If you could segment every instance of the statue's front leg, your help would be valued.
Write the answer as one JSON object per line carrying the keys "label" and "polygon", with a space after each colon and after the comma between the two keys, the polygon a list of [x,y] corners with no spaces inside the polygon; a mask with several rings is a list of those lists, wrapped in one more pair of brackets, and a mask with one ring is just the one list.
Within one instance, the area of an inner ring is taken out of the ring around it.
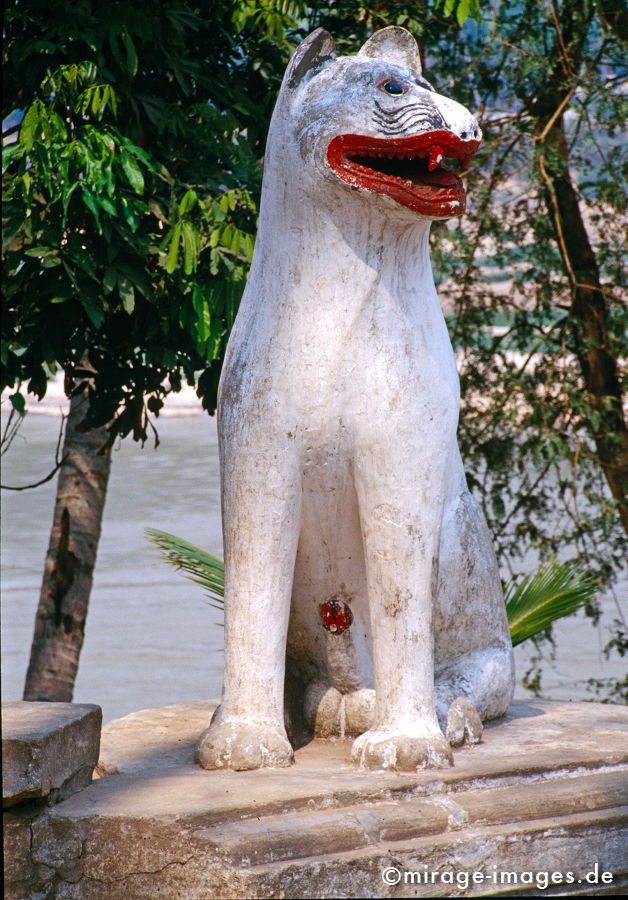
{"label": "statue's front leg", "polygon": [[372,446],[356,460],[356,478],[364,542],[373,643],[373,657],[376,700],[373,726],[355,741],[352,752],[354,760],[363,767],[411,771],[426,766],[447,766],[453,764],[451,749],[439,726],[435,708],[432,596],[442,509],[444,466],[442,453],[422,458],[400,442],[396,453],[394,437],[380,453]]}
{"label": "statue's front leg", "polygon": [[229,447],[223,461],[222,490],[225,562],[225,670],[222,702],[217,714],[209,727],[201,736],[196,749],[196,760],[206,769],[229,768],[240,770],[269,766],[287,766],[293,761],[293,752],[284,727],[284,685],[286,641],[300,513],[300,483],[295,460],[249,438],[244,447]]}

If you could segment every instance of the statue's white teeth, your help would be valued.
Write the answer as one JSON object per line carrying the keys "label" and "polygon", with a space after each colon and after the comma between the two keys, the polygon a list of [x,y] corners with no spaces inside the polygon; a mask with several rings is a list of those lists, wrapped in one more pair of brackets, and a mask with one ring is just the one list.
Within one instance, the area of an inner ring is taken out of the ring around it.
{"label": "statue's white teeth", "polygon": [[432,171],[438,167],[441,162],[443,158],[442,154],[437,148],[433,148],[429,151],[428,164],[428,171]]}

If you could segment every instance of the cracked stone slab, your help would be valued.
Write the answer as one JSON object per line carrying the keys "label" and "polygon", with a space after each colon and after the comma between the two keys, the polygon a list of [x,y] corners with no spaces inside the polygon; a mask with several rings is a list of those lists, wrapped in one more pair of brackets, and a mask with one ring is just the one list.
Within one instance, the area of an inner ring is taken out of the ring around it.
{"label": "cracked stone slab", "polygon": [[[487,725],[481,744],[455,748],[453,768],[421,770],[413,774],[356,770],[350,759],[351,739],[315,740],[295,752],[295,764],[287,769],[209,773],[194,764],[194,746],[199,734],[206,728],[217,702],[213,701],[184,704],[137,712],[104,725],[98,773],[113,773],[91,788],[106,804],[107,815],[125,812],[141,815],[159,814],[166,806],[176,815],[200,815],[217,823],[238,816],[270,815],[289,810],[327,808],[362,802],[460,790],[468,786],[488,787],[530,777],[552,778],[553,774],[619,765],[628,761],[628,709],[605,704],[540,701],[514,701],[506,716]],[[150,789],[158,778],[161,792]],[[121,788],[134,783],[135,789]]]}
{"label": "cracked stone slab", "polygon": [[[19,853],[6,898],[34,897],[40,880],[47,900],[182,900],[212,900],[221,897],[360,897],[443,896],[442,885],[385,885],[381,872],[392,864],[405,871],[481,869],[490,873],[495,865],[509,871],[572,870],[582,880],[594,864],[614,874],[613,891],[581,882],[578,894],[617,893],[628,864],[628,745],[628,709],[612,705],[532,701],[514,703],[506,716],[487,727],[481,744],[456,750],[454,768],[406,773],[357,771],[350,761],[351,739],[316,740],[298,750],[294,767],[243,772],[207,771],[194,764],[194,743],[214,710],[215,702],[186,704],[132,714],[104,726],[99,776],[89,787],[47,810],[29,825],[30,841],[14,842]],[[446,896],[506,895],[488,886],[448,891]],[[510,893],[531,895],[525,888]],[[559,896],[549,888],[543,896]]]}
{"label": "cracked stone slab", "polygon": [[2,769],[3,807],[10,807],[22,801],[43,798],[53,802],[63,799],[90,783],[94,768],[98,760],[102,714],[100,707],[95,705],[52,702],[9,701],[2,703]]}

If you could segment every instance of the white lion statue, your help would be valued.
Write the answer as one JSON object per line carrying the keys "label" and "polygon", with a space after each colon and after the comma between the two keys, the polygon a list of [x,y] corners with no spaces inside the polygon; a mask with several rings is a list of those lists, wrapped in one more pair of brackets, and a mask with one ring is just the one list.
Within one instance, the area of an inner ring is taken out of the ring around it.
{"label": "white lion statue", "polygon": [[374,33],[355,56],[336,58],[333,38],[320,28],[301,43],[288,66],[273,116],[267,145],[259,230],[250,276],[230,340],[219,390],[219,422],[225,561],[225,668],[222,704],[197,745],[196,760],[207,769],[290,765],[294,746],[306,734],[355,736],[352,757],[362,767],[407,771],[452,764],[452,746],[481,739],[482,721],[503,715],[512,697],[514,682],[512,649],[495,557],[484,518],[468,491],[456,439],[460,389],[454,356],[431,273],[428,240],[431,220],[461,215],[466,207],[461,177],[443,162],[448,157],[466,168],[482,137],[476,120],[463,106],[435,92],[422,75],[417,44],[407,30],[393,26]]}

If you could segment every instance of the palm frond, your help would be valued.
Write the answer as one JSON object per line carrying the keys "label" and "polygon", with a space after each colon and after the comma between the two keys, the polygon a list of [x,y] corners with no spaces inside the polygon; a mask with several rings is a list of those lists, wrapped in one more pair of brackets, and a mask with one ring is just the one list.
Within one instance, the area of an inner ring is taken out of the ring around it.
{"label": "palm frond", "polygon": [[[513,647],[545,630],[556,620],[569,615],[594,597],[598,586],[574,566],[555,561],[518,581],[510,581],[505,588],[506,609]],[[148,539],[157,546],[163,559],[207,591],[216,608],[222,609],[224,604],[224,562],[220,558],[201,548],[169,533],[154,529],[146,529],[145,533]]]}
{"label": "palm frond", "polygon": [[191,580],[200,585],[206,590],[213,601],[212,605],[219,609],[223,609],[224,593],[224,562],[220,558],[197,546],[167,532],[154,529],[145,529],[145,535],[159,550],[164,561],[174,566]]}
{"label": "palm frond", "polygon": [[571,614],[594,597],[597,589],[596,583],[573,566],[555,561],[517,582],[510,581],[505,590],[505,601],[512,642],[514,646],[543,631],[555,620]]}

